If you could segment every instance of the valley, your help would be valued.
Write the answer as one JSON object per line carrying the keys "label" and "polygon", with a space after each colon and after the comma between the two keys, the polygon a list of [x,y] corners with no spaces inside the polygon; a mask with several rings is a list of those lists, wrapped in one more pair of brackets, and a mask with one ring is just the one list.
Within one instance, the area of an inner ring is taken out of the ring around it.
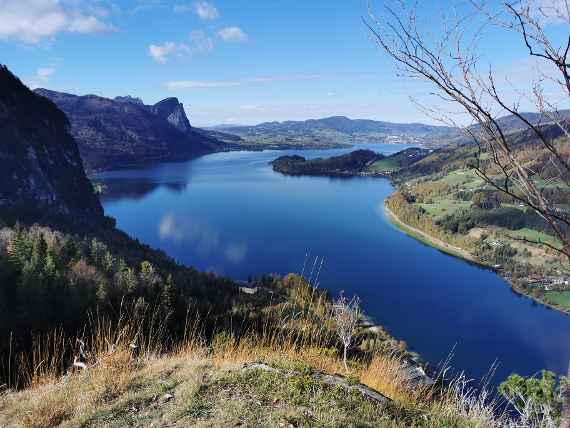
{"label": "valley", "polygon": [[[443,222],[478,203],[481,209],[517,208],[491,198],[455,197],[456,193],[487,191],[482,183],[465,168],[470,146],[428,149],[399,144],[368,143],[349,147],[278,150],[246,150],[248,145],[231,147],[215,138],[238,139],[191,128],[180,104],[172,98],[149,107],[132,98],[109,100],[50,94],[57,102],[92,106],[72,115],[70,130],[78,140],[67,134],[67,118],[52,102],[27,90],[13,75],[3,68],[0,83],[9,95],[4,102],[4,132],[25,149],[6,152],[14,160],[4,172],[22,181],[17,197],[11,186],[1,189],[4,200],[14,201],[0,207],[0,283],[15,286],[0,288],[0,338],[0,356],[0,377],[17,388],[58,378],[70,363],[67,351],[28,352],[57,325],[63,339],[90,323],[92,308],[104,308],[106,317],[97,321],[127,334],[154,334],[144,352],[163,352],[203,361],[201,344],[187,341],[189,309],[195,313],[190,335],[218,343],[229,334],[253,334],[261,322],[269,341],[251,342],[237,358],[216,347],[215,351],[231,371],[237,362],[253,362],[262,351],[271,364],[291,364],[307,358],[314,347],[328,347],[334,338],[332,317],[336,309],[329,296],[345,292],[360,296],[365,313],[381,326],[359,320],[359,352],[375,356],[376,364],[398,367],[396,372],[426,378],[422,366],[437,379],[436,364],[453,351],[452,370],[463,370],[480,379],[497,359],[501,361],[492,388],[513,371],[531,373],[543,368],[563,373],[570,349],[557,339],[570,330],[569,317],[517,298],[494,272],[476,266],[490,264],[515,286],[531,272],[540,280],[559,280],[563,260],[509,243],[475,256],[471,244],[475,240],[482,247],[509,237],[500,227],[477,223],[459,227],[455,233],[443,232]],[[71,418],[94,424],[120,404],[67,408],[67,401],[56,401],[47,411],[28,400],[0,394],[0,423],[11,424],[23,411],[52,425],[60,410]],[[146,157],[146,140],[128,139],[108,158],[110,140],[80,139],[96,131],[108,136],[133,135],[140,117],[147,117],[153,132],[168,132],[187,145],[197,134],[202,148],[173,158],[169,146],[159,146],[159,157]],[[564,310],[569,293],[563,284],[530,296]],[[556,242],[524,217],[511,229],[517,233]],[[382,391],[392,391],[390,400],[408,400],[407,381],[387,390],[382,376],[383,382],[367,381]],[[304,328],[293,323],[283,330],[283,307],[301,307]],[[283,351],[286,340],[303,340],[304,346],[280,361],[271,356]],[[339,358],[319,356],[312,364],[326,371],[338,366]],[[37,134],[26,131],[36,116],[54,120]],[[378,379],[378,373],[353,363],[351,371],[364,379]],[[78,382],[82,395],[98,397],[95,384]],[[133,378],[124,386],[106,380],[120,394],[131,394]],[[482,331],[481,324],[501,335],[501,347]],[[391,226],[392,221],[410,235],[444,252],[425,247]],[[363,407],[369,417],[382,417],[389,410]],[[180,420],[179,409],[169,416],[145,412],[145,418],[167,417]],[[77,188],[68,188],[62,181],[74,173]],[[108,336],[119,347],[133,347],[136,339],[123,342]],[[542,266],[528,265],[524,274],[519,273],[525,257]],[[42,367],[36,358],[54,358],[58,352],[66,352]],[[93,189],[81,165],[80,154],[90,171]],[[17,112],[23,107],[35,114],[26,120]],[[131,311],[126,319],[141,323],[122,325],[124,311]],[[424,307],[438,307],[438,312],[426,317]],[[472,265],[447,256],[445,252],[472,261]],[[49,147],[49,142],[62,138],[65,145]],[[173,341],[185,344],[183,350],[170,347]],[[106,376],[114,371],[105,365],[100,374]],[[117,123],[128,134],[114,134]],[[216,412],[228,412],[227,407],[217,403]],[[97,338],[91,338],[88,345],[97,350]],[[160,366],[146,365],[145,370],[160,371]],[[157,401],[143,394],[141,403]],[[97,359],[108,358],[101,347]],[[511,245],[511,254],[497,251]],[[334,417],[344,421],[349,416],[341,413]],[[75,356],[73,365],[86,365]],[[114,120],[102,119],[109,110]],[[130,356],[126,365],[141,360]],[[35,177],[28,187],[24,177]],[[525,340],[530,330],[534,340]]]}
{"label": "valley", "polygon": [[[351,178],[304,175],[284,175],[274,171],[270,162],[281,156],[301,156],[310,161],[318,158],[341,157],[351,152],[351,149],[236,152],[217,153],[184,163],[171,163],[138,169],[111,171],[98,174],[97,181],[118,183],[160,184],[142,197],[125,192],[103,200],[105,210],[116,219],[118,227],[153,247],[160,248],[180,262],[242,280],[267,272],[283,273],[311,271],[316,256],[324,259],[318,282],[333,295],[341,291],[361,296],[365,312],[397,339],[405,341],[408,349],[430,362],[441,361],[454,348],[453,366],[466,370],[474,377],[483,376],[497,357],[501,363],[496,375],[498,381],[513,372],[530,373],[542,365],[554,370],[564,370],[567,352],[565,342],[558,341],[570,326],[570,317],[515,294],[505,280],[490,269],[448,255],[409,237],[393,226],[385,210],[385,202],[395,190],[388,178],[360,175]],[[356,146],[363,150],[378,150],[383,157],[398,159],[407,146],[381,145],[376,144]],[[425,316],[426,307],[437,309]]]}
{"label": "valley", "polygon": [[570,428],[570,0],[462,1],[421,2],[404,0],[313,2],[202,0],[175,2],[160,0],[0,0],[0,427],[217,427]]}

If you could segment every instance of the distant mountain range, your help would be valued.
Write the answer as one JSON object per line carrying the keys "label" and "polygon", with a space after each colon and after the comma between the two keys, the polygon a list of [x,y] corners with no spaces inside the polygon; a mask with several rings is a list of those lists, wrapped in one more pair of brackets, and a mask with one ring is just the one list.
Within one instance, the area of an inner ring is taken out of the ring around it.
{"label": "distant mountain range", "polygon": [[225,131],[246,131],[257,130],[277,132],[309,132],[319,130],[332,130],[346,134],[363,133],[381,133],[389,135],[399,135],[404,134],[421,136],[437,134],[444,135],[455,132],[455,128],[443,126],[436,126],[417,123],[408,123],[404,124],[364,119],[353,119],[343,116],[336,116],[319,119],[313,119],[301,121],[267,122],[251,127],[225,127]]}
{"label": "distant mountain range", "polygon": [[[466,141],[466,138],[459,128],[444,126],[438,126],[419,123],[397,123],[364,119],[352,119],[342,116],[335,116],[326,118],[301,121],[267,122],[252,126],[243,126],[221,125],[210,129],[221,131],[226,134],[234,134],[249,142],[264,144],[268,141],[277,141],[285,143],[291,143],[296,142],[305,144],[310,141],[318,143],[341,143],[378,142],[420,144],[428,146],[440,146],[451,142]],[[517,117],[510,115],[499,118],[498,122],[506,133],[516,132],[527,128],[526,124]],[[538,113],[521,113],[532,125],[544,125],[552,123],[548,115],[542,115]],[[562,120],[570,118],[570,110],[563,110],[557,113],[557,117]]]}
{"label": "distant mountain range", "polygon": [[209,135],[192,127],[186,115],[182,104],[175,98],[168,98],[153,105],[146,105],[138,98],[128,96],[110,99],[92,95],[79,96],[45,89],[35,89],[36,93],[53,101],[67,116],[71,124],[71,133],[78,143],[79,149],[86,168],[91,171],[136,166],[152,162],[185,160],[201,155],[226,149],[226,144]]}
{"label": "distant mountain range", "polygon": [[257,141],[261,142],[265,139],[278,139],[282,142],[293,142],[306,143],[311,141],[319,143],[391,142],[398,143],[409,143],[413,144],[424,143],[428,144],[449,139],[458,136],[458,130],[452,127],[428,125],[419,123],[396,123],[363,119],[352,119],[342,116],[335,116],[321,119],[313,119],[301,121],[267,122],[252,126],[240,126],[222,125],[212,129],[221,130],[225,133],[235,134],[247,141]]}
{"label": "distant mountain range", "polygon": [[[542,114],[534,112],[525,112],[521,113],[523,118],[533,125],[538,126],[554,124],[553,119],[561,121],[567,121],[570,117],[570,110],[561,110],[555,113],[551,112],[547,114]],[[503,130],[509,133],[515,132],[528,129],[528,126],[519,118],[513,115],[509,115],[497,119],[497,121]]]}
{"label": "distant mountain range", "polygon": [[[43,89],[35,89],[36,93],[53,101],[67,116],[71,124],[71,134],[76,140],[85,166],[88,171],[97,171],[138,166],[154,162],[181,161],[210,153],[228,150],[288,149],[341,147],[356,143],[378,142],[387,143],[399,143],[435,147],[469,141],[458,128],[417,123],[396,123],[363,119],[352,119],[342,116],[300,121],[268,122],[253,126],[237,126],[225,125],[208,129],[192,128],[183,106],[176,97],[167,98],[153,105],[145,105],[139,97],[123,96],[111,99],[93,95],[80,96]],[[514,132],[525,128],[523,122],[511,115],[498,119],[506,132]],[[545,123],[544,117],[536,113],[525,113],[524,117],[534,124]],[[570,111],[559,112],[560,118],[570,117]]]}

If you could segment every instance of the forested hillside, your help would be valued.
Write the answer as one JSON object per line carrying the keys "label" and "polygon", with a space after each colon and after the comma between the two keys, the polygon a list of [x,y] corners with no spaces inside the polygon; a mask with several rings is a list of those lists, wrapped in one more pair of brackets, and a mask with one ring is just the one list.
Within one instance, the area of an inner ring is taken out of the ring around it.
{"label": "forested hillside", "polygon": [[[387,202],[387,206],[402,221],[471,254],[476,260],[499,271],[520,291],[566,311],[570,310],[570,290],[568,283],[570,276],[567,260],[561,252],[562,245],[554,235],[548,223],[534,211],[520,203],[516,198],[497,189],[475,171],[474,167],[489,171],[489,176],[500,180],[500,174],[489,155],[479,153],[478,147],[472,144],[464,144],[458,147],[449,146],[436,150],[428,156],[406,167],[396,170],[393,177],[399,188]],[[570,211],[570,191],[558,171],[553,165],[548,151],[534,144],[533,137],[529,132],[519,132],[511,136],[519,157],[528,169],[535,172],[531,180],[555,203],[556,209],[562,213]],[[568,156],[568,141],[558,126],[545,126],[542,131],[554,139],[554,144]]]}

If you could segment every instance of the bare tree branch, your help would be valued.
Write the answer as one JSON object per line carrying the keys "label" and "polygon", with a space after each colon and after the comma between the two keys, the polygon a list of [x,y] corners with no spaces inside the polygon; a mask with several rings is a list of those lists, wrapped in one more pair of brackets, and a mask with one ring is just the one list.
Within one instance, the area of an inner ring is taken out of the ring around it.
{"label": "bare tree branch", "polygon": [[[430,41],[420,29],[414,5],[408,8],[405,1],[400,2],[400,11],[386,5],[384,9],[385,18],[379,19],[369,8],[369,19],[363,19],[373,39],[406,75],[428,82],[435,88],[435,94],[439,99],[459,106],[473,120],[471,125],[461,127],[464,133],[478,145],[478,155],[474,170],[488,184],[534,211],[546,221],[556,238],[562,242],[562,248],[551,248],[562,253],[570,260],[570,217],[557,209],[552,185],[548,190],[535,179],[538,175],[546,181],[563,183],[560,192],[568,192],[570,180],[570,151],[566,140],[562,145],[557,138],[570,137],[570,124],[545,97],[542,82],[550,79],[544,75],[542,81],[536,82],[527,97],[533,100],[540,115],[538,121],[531,120],[520,109],[520,101],[507,102],[499,90],[496,75],[491,67],[485,75],[478,72],[480,58],[476,51],[477,42],[484,28],[491,26],[520,34],[530,57],[536,58],[556,70],[565,95],[570,97],[570,65],[568,59],[570,48],[570,35],[559,48],[547,35],[542,21],[553,12],[534,7],[532,0],[520,0],[503,3],[501,12],[493,12],[485,3],[469,0],[478,16],[483,18],[483,25],[474,28],[472,13],[457,18],[450,26],[446,21],[442,35],[435,41]],[[532,166],[528,159],[528,150],[536,150],[542,157],[544,166],[548,165],[549,173],[557,173],[552,177]],[[500,115],[510,114],[520,122],[520,135],[512,134],[499,120]],[[564,0],[566,5],[565,10],[556,10],[555,17],[570,22],[568,2]],[[442,112],[428,109],[446,123],[450,122],[449,116]],[[480,162],[483,151],[490,155],[492,163]],[[550,127],[558,127],[558,133],[549,132]]]}

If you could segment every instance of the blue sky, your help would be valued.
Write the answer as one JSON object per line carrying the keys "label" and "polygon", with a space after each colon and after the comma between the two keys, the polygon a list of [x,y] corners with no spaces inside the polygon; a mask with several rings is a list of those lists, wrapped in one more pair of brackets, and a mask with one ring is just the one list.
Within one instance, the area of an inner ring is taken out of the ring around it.
{"label": "blue sky", "polygon": [[[424,97],[429,91],[424,84],[395,76],[394,66],[373,44],[361,19],[367,12],[367,0],[214,0],[210,1],[152,0],[0,0],[0,60],[30,85],[79,94],[96,94],[109,97],[120,95],[138,96],[150,104],[170,96],[176,96],[183,102],[192,123],[201,126],[225,123],[249,124],[272,120],[297,120],[335,115],[403,122],[419,121],[432,122],[409,100],[409,96]],[[491,62],[500,69],[517,71],[518,77],[526,78],[528,71],[521,71],[527,55],[517,39],[505,37],[498,40],[491,37],[482,42],[482,47]],[[450,1],[421,1],[420,11],[428,25]],[[372,1],[378,7],[383,1]]]}

